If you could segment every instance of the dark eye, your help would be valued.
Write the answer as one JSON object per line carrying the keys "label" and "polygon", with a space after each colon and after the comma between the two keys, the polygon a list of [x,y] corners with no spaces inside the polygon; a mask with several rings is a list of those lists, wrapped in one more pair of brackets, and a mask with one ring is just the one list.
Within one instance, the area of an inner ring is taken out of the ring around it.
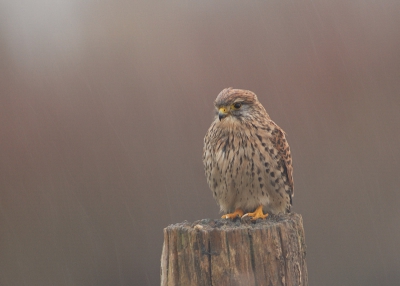
{"label": "dark eye", "polygon": [[239,109],[242,105],[242,103],[238,102],[233,105],[235,109]]}

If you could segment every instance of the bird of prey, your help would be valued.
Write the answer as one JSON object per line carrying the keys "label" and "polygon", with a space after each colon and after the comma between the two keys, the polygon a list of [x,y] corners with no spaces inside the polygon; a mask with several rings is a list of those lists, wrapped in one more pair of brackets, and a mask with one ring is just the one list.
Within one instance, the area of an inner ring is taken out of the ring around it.
{"label": "bird of prey", "polygon": [[292,159],[288,143],[284,132],[270,117],[253,92],[246,90],[227,88],[220,92],[214,103],[216,111],[215,117],[204,138],[203,160],[207,181],[215,199],[220,206],[221,212],[226,213],[221,217],[233,219],[237,217],[248,216],[254,220],[267,217],[268,213],[275,214],[290,212],[294,192]]}

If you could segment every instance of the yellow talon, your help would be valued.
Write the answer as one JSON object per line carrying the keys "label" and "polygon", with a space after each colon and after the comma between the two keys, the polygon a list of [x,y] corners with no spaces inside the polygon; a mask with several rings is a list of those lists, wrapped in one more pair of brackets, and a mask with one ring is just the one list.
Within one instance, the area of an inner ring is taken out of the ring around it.
{"label": "yellow talon", "polygon": [[245,212],[241,209],[237,209],[232,213],[226,214],[221,217],[221,218],[226,219],[234,219],[238,217],[242,217],[244,213]]}
{"label": "yellow talon", "polygon": [[268,213],[264,214],[263,211],[263,206],[261,205],[252,213],[248,213],[243,216],[247,216],[251,217],[252,220],[257,220],[259,218],[264,219],[268,217]]}

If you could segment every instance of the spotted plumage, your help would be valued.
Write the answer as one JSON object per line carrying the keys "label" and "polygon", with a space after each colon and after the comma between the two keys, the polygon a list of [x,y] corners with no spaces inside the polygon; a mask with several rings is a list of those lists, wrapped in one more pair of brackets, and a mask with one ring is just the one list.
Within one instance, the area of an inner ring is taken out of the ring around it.
{"label": "spotted plumage", "polygon": [[203,161],[205,169],[206,178],[213,195],[220,207],[221,211],[231,213],[222,217],[231,218],[242,216],[245,212],[254,219],[261,217],[266,218],[265,212],[274,214],[290,212],[293,194],[293,173],[291,153],[283,130],[275,123],[271,119],[253,92],[245,90],[228,88],[221,91],[215,101],[216,115],[204,139]]}

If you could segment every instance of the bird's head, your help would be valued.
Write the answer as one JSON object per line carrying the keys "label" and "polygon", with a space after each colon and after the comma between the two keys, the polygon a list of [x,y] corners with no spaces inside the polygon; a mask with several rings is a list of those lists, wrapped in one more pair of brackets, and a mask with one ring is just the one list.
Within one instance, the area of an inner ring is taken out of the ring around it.
{"label": "bird's head", "polygon": [[216,112],[219,120],[220,121],[226,120],[230,121],[232,120],[236,122],[237,119],[240,122],[250,120],[256,117],[262,113],[265,117],[266,112],[262,105],[259,102],[256,95],[252,92],[247,90],[236,89],[230,88],[226,88],[220,92],[215,101]]}

